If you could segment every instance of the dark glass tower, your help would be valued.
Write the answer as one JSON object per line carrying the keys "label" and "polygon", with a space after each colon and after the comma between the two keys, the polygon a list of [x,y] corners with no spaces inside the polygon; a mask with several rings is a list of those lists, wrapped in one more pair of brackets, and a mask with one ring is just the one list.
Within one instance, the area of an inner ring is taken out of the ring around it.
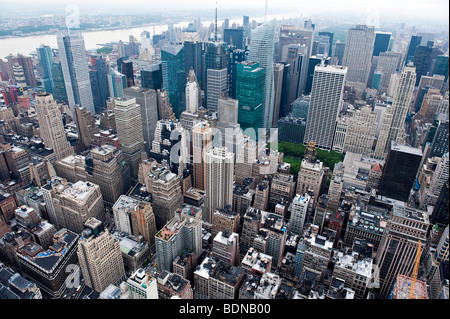
{"label": "dark glass tower", "polygon": [[55,61],[52,65],[52,76],[54,85],[53,92],[53,96],[56,102],[66,102],[68,101],[62,69],[61,62],[56,63]]}
{"label": "dark glass tower", "polygon": [[244,31],[241,27],[237,29],[225,29],[224,31],[224,35],[223,40],[230,45],[234,46],[238,49],[243,49],[244,47],[243,39],[244,35]]}
{"label": "dark glass tower", "polygon": [[407,201],[418,171],[423,155],[421,150],[404,145],[402,145],[392,141],[388,153],[380,185],[379,194],[394,199],[406,202]]}
{"label": "dark glass tower", "polygon": [[436,74],[445,76],[445,80],[449,79],[448,78],[449,70],[449,56],[447,55],[438,55],[435,62],[434,67],[432,71],[432,75]]}
{"label": "dark glass tower", "polygon": [[408,64],[408,63],[413,61],[417,47],[420,45],[422,38],[421,36],[412,36],[410,42],[406,58],[406,63],[404,64]]}
{"label": "dark glass tower", "polygon": [[386,33],[376,32],[375,35],[374,47],[372,56],[378,56],[382,52],[386,52],[388,49],[390,41],[391,34],[390,33]]}
{"label": "dark glass tower", "polygon": [[133,66],[133,65],[132,61],[128,60],[124,60],[121,64],[121,73],[125,75],[127,84],[127,87],[130,87],[135,85]]}
{"label": "dark glass tower", "polygon": [[140,71],[141,75],[141,84],[143,88],[145,88],[157,90],[161,90],[162,88],[163,83],[162,72],[162,64],[160,63],[156,63]]}
{"label": "dark glass tower", "polygon": [[341,42],[337,43],[336,42],[334,56],[338,58],[338,65],[342,65],[343,58],[345,49],[345,43],[339,43]]}
{"label": "dark glass tower", "polygon": [[418,46],[415,52],[414,59],[414,64],[416,68],[416,86],[420,83],[420,79],[423,75],[427,75],[427,73],[430,67],[431,59],[432,48],[428,46]]}
{"label": "dark glass tower", "polygon": [[196,75],[198,83],[201,83],[202,79],[202,54],[203,50],[201,42],[184,42],[185,67],[186,73],[186,77],[192,67]]}
{"label": "dark glass tower", "polygon": [[228,85],[229,93],[228,93],[231,98],[236,99],[236,86],[237,68],[237,64],[240,62],[246,61],[247,59],[248,51],[246,50],[239,49],[230,46],[230,60],[228,66]]}
{"label": "dark glass tower", "polygon": [[202,89],[206,91],[207,77],[207,70],[210,69],[220,70],[221,69],[228,68],[229,53],[227,44],[224,42],[207,42],[204,44],[203,63],[203,76]]}
{"label": "dark glass tower", "polygon": [[185,89],[186,81],[185,64],[184,49],[183,45],[164,46],[161,49],[162,73],[163,77],[163,88],[167,91],[169,99],[176,117],[179,118],[181,114],[185,109]]}

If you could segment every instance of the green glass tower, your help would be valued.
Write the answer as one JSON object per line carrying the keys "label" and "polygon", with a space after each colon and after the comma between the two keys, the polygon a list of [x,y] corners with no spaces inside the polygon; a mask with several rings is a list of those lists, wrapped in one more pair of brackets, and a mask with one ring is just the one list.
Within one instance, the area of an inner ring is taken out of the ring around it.
{"label": "green glass tower", "polygon": [[238,121],[244,131],[246,128],[254,128],[256,133],[258,132],[258,128],[262,128],[264,123],[263,118],[263,105],[264,91],[265,69],[261,68],[257,62],[245,61],[237,64],[236,93],[236,99],[239,100],[238,117]]}

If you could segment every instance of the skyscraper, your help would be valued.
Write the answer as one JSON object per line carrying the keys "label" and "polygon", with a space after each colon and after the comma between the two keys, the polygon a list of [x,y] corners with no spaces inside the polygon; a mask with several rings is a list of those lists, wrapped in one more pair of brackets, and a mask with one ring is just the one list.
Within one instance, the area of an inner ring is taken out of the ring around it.
{"label": "skyscraper", "polygon": [[45,91],[53,94],[54,83],[53,78],[52,71],[53,57],[52,48],[46,45],[41,45],[36,51],[38,56],[41,73],[42,81],[43,82]]}
{"label": "skyscraper", "polygon": [[100,293],[104,290],[111,284],[118,284],[126,278],[123,259],[119,241],[111,234],[108,231],[100,221],[94,218],[91,218],[86,221],[82,236],[78,243],[78,251],[77,253],[81,270],[87,286]]}
{"label": "skyscraper", "polygon": [[260,67],[265,68],[265,81],[264,86],[263,109],[263,126],[266,128],[270,128],[273,121],[274,93],[273,59],[274,52],[275,20],[262,24],[252,31],[250,47],[248,58],[249,61],[258,62]]}
{"label": "skyscraper", "polygon": [[207,122],[200,122],[194,126],[192,131],[193,139],[193,185],[194,187],[202,190],[206,190],[206,170],[206,153],[212,149],[212,130],[210,126]]}
{"label": "skyscraper", "polygon": [[372,56],[379,56],[380,53],[388,51],[388,49],[390,41],[391,34],[392,33],[388,32],[377,31],[375,34],[374,46]]}
{"label": "skyscraper", "polygon": [[417,48],[420,45],[422,38],[423,37],[415,35],[417,36],[412,36],[409,45],[408,50],[406,56],[405,65],[406,65],[414,60],[415,53]]}
{"label": "skyscraper", "polygon": [[136,103],[139,105],[141,114],[143,136],[146,150],[150,149],[154,138],[154,134],[158,118],[157,98],[155,90],[143,88],[135,87],[136,86],[124,89],[124,96],[127,97],[136,99]]}
{"label": "skyscraper", "polygon": [[227,67],[222,69],[207,69],[206,74],[207,74],[206,95],[206,104],[211,113],[213,112],[217,112],[218,108],[218,100],[222,93],[227,93],[228,91],[227,86],[228,82],[227,71]]}
{"label": "skyscraper", "polygon": [[374,48],[374,39],[375,41],[374,27],[369,27],[365,25],[357,25],[357,26],[348,30],[348,31],[345,49],[342,65],[347,66],[348,69],[346,81],[348,86],[354,86],[361,91],[365,89],[366,87],[369,76],[372,55]]}
{"label": "skyscraper", "polygon": [[55,154],[56,160],[59,160],[74,153],[74,151],[67,139],[62,119],[62,115],[57,104],[54,100],[52,94],[44,92],[36,95],[36,110],[40,127],[40,135],[46,147],[52,148]]}
{"label": "skyscraper", "polygon": [[313,82],[312,86],[308,118],[304,141],[307,143],[313,140],[319,148],[331,150],[333,143],[333,139],[336,122],[337,117],[342,107],[343,92],[347,74],[347,68],[340,66],[325,66],[321,65],[315,67]]}
{"label": "skyscraper", "polygon": [[144,144],[140,106],[136,102],[136,98],[120,98],[115,101],[115,108],[114,108],[117,133],[120,145],[120,149],[124,154],[125,159],[130,166],[131,179],[135,179],[138,174],[139,164],[141,160],[141,152],[144,151]]}
{"label": "skyscraper", "polygon": [[397,275],[400,274],[411,277],[417,252],[419,240],[422,242],[422,250],[427,240],[427,233],[429,225],[429,219],[426,212],[414,209],[405,205],[394,204],[392,209],[377,254],[375,262],[378,266],[379,270],[379,278],[380,288],[376,293],[383,298],[387,298],[392,288]]}
{"label": "skyscraper", "polygon": [[75,103],[87,109],[93,114],[95,114],[95,110],[94,106],[91,86],[89,77],[88,66],[84,41],[81,32],[71,31],[71,33],[59,33],[57,37],[58,48],[60,55],[62,68],[66,90],[70,108],[74,108]]}
{"label": "skyscraper", "polygon": [[334,32],[320,31],[319,32],[319,36],[328,36],[329,40],[329,46],[328,57],[331,57],[332,55],[333,40],[334,36]]}
{"label": "skyscraper", "polygon": [[380,194],[400,201],[407,201],[409,197],[411,189],[413,186],[423,155],[421,150],[416,148],[410,147],[406,145],[401,145],[392,140],[391,146],[386,159],[386,163],[384,168],[379,191]]}
{"label": "skyscraper", "polygon": [[[253,128],[257,134],[259,128],[261,128],[263,123],[263,109],[265,70],[259,66],[259,63],[247,61],[238,64],[237,67],[236,92],[236,99],[239,100],[238,121],[244,131],[246,128]],[[257,135],[253,137],[257,139]]]}
{"label": "skyscraper", "polygon": [[175,45],[171,46],[165,46],[161,48],[161,57],[163,81],[163,88],[166,90],[175,115],[178,119],[185,108],[185,97],[184,99],[186,77],[185,62],[185,54],[183,45]]}
{"label": "skyscraper", "polygon": [[214,148],[206,154],[206,190],[205,209],[202,217],[205,223],[212,224],[212,215],[215,209],[219,208],[223,208],[227,205],[232,205],[233,191],[234,167],[234,153],[228,152],[226,147],[222,147],[220,148]]}
{"label": "skyscraper", "polygon": [[415,85],[417,86],[419,83],[422,76],[427,75],[428,71],[430,67],[431,61],[432,47],[428,46],[418,46],[416,49],[413,61],[414,65],[416,69],[416,80]]}
{"label": "skyscraper", "polygon": [[141,84],[143,88],[146,88],[156,90],[160,90],[162,87],[163,82],[162,73],[162,64],[160,63],[155,63],[145,68],[140,71],[141,77]]}

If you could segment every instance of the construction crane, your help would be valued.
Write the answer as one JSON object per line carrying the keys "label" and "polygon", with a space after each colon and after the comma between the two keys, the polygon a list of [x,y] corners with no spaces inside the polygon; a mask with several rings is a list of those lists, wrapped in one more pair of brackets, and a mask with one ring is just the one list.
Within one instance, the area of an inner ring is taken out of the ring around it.
{"label": "construction crane", "polygon": [[411,278],[411,282],[409,295],[409,299],[415,299],[414,296],[415,290],[415,286],[417,279],[419,267],[420,260],[421,254],[421,247],[422,245],[420,240],[419,239],[417,250],[414,264],[413,273]]}

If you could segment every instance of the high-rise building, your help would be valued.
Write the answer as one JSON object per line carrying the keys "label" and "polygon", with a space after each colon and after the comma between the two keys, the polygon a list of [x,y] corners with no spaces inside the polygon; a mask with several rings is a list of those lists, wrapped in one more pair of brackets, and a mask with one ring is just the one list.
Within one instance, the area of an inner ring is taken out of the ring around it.
{"label": "high-rise building", "polygon": [[212,130],[210,126],[207,122],[200,122],[194,126],[192,131],[193,137],[193,186],[198,189],[206,190],[206,153],[212,149]]}
{"label": "high-rise building", "polygon": [[430,68],[431,61],[432,47],[426,46],[418,46],[415,52],[413,62],[416,69],[416,80],[415,85],[417,86],[419,83],[422,76],[427,75],[428,71]]}
{"label": "high-rise building", "polygon": [[387,197],[402,201],[407,201],[422,159],[422,151],[419,149],[397,143],[392,140],[390,149],[387,156],[379,191],[380,194]]}
{"label": "high-rise building", "polygon": [[[216,41],[212,42],[204,42],[204,51],[202,59],[202,73],[203,71],[201,86],[205,92],[205,96],[208,96],[208,70],[210,69],[217,70],[228,69],[229,57],[229,53],[227,49],[227,45],[225,42]],[[209,108],[208,104],[205,105]]]}
{"label": "high-rise building", "polygon": [[303,229],[310,204],[311,196],[306,193],[300,194],[297,193],[294,198],[292,202],[291,213],[289,228],[292,232],[301,235],[303,234]]}
{"label": "high-rise building", "polygon": [[53,78],[52,72],[53,56],[52,48],[46,45],[41,45],[36,51],[38,56],[41,74],[41,78],[44,86],[45,91],[53,94],[54,83]]}
{"label": "high-rise building", "polygon": [[151,89],[139,88],[134,86],[124,89],[124,97],[135,98],[137,103],[140,107],[141,116],[142,124],[142,129],[145,146],[146,150],[149,150],[154,138],[154,133],[156,128],[156,124],[158,120],[157,100],[156,91]]}
{"label": "high-rise building", "polygon": [[339,39],[336,43],[335,48],[334,55],[338,60],[338,65],[342,65],[344,56],[345,48],[346,44],[344,43],[339,42]]}
{"label": "high-rise building", "polygon": [[138,172],[139,164],[141,160],[141,154],[144,149],[144,143],[142,125],[142,120],[140,106],[136,102],[136,98],[120,98],[115,101],[115,106],[114,110],[117,133],[120,145],[120,149],[124,154],[125,159],[128,163],[130,167],[130,171],[132,179],[136,179]]}
{"label": "high-rise building", "polygon": [[304,44],[292,44],[284,48],[287,50],[286,58],[286,62],[290,64],[291,66],[288,73],[286,85],[288,86],[288,98],[287,103],[290,104],[294,102],[303,92],[306,85],[309,58],[308,53],[308,47]]}
{"label": "high-rise building", "polygon": [[173,262],[186,248],[194,252],[198,258],[202,251],[202,224],[201,220],[185,214],[180,211],[182,210],[177,210],[175,216],[165,224],[165,226],[155,234],[157,260],[158,262],[157,268],[161,271],[165,270],[172,271],[173,267]]}
{"label": "high-rise building", "polygon": [[235,233],[228,233],[219,231],[213,239],[212,244],[212,256],[221,261],[225,263],[233,266],[237,266],[240,261],[239,246],[239,234]]}
{"label": "high-rise building", "polygon": [[413,62],[414,60],[415,53],[417,48],[420,44],[422,40],[422,37],[417,35],[416,36],[412,35],[411,38],[406,56],[405,64],[406,66],[409,62]]}
{"label": "high-rise building", "polygon": [[85,159],[85,164],[84,168],[86,173],[86,180],[98,185],[99,185],[106,206],[111,207],[116,202],[120,195],[127,192],[131,186],[130,167],[123,163],[125,159],[123,152],[110,145],[104,145],[98,147],[92,148]]}
{"label": "high-rise building", "polygon": [[81,233],[84,227],[84,223],[90,218],[92,217],[103,222],[103,223],[107,221],[101,192],[99,186],[88,182],[78,181],[63,190],[59,195],[59,199],[66,226],[70,230],[77,233]]}
{"label": "high-rise building", "polygon": [[280,118],[280,114],[284,114],[286,110],[282,110],[282,103],[283,89],[287,82],[285,79],[285,64],[281,63],[274,63],[273,67],[274,77],[274,103],[272,123],[272,127],[278,127],[278,122]]}
{"label": "high-rise building", "polygon": [[237,70],[237,65],[241,62],[246,61],[248,53],[248,50],[236,49],[235,49],[231,47],[230,50],[230,54],[229,58],[230,60],[228,64],[228,95],[232,98],[236,99],[236,90]]}
{"label": "high-rise building", "polygon": [[244,30],[243,28],[231,29],[227,29],[229,28],[223,30],[224,34],[223,40],[230,45],[234,46],[238,49],[244,49]]}
{"label": "high-rise building", "polygon": [[146,179],[144,175],[145,184],[147,191],[152,194],[152,205],[155,215],[157,227],[159,229],[172,218],[177,210],[183,206],[183,195],[181,189],[180,179],[177,174],[172,173],[168,167],[164,165],[156,165],[148,172]]}
{"label": "high-rise building", "polygon": [[393,52],[380,52],[378,58],[377,64],[377,68],[382,74],[380,82],[380,85],[378,89],[384,91],[382,92],[387,92],[390,80],[392,74],[396,73],[400,63],[401,59],[401,54]]}
{"label": "high-rise building", "polygon": [[323,163],[317,159],[316,152],[316,148],[314,142],[309,142],[307,146],[307,150],[305,152],[306,156],[302,160],[302,162],[298,176],[296,194],[303,194],[307,191],[310,195],[314,195],[313,203],[317,202],[318,197],[321,191],[324,173],[323,167]]}
{"label": "high-rise building", "polygon": [[215,209],[219,208],[223,208],[227,205],[232,205],[234,170],[234,153],[228,152],[226,147],[214,148],[206,153],[205,179],[206,191],[205,208],[203,212],[203,220],[207,223],[212,224],[212,216]]}
{"label": "high-rise building", "polygon": [[366,87],[369,76],[372,55],[374,48],[374,39],[375,41],[374,27],[369,27],[365,25],[357,25],[357,26],[348,30],[344,55],[342,65],[348,67],[346,82],[346,85],[354,87],[363,91]]}
{"label": "high-rise building", "polygon": [[108,85],[109,90],[110,94],[110,97],[119,98],[123,97],[124,95],[123,90],[127,87],[125,75],[121,74],[115,70],[111,69],[110,70],[107,75]]}
{"label": "high-rise building", "polygon": [[376,31],[378,32],[375,32],[375,37],[373,51],[372,56],[378,56],[381,54],[380,53],[388,51],[390,40],[390,38],[392,34],[389,32]]}
{"label": "high-rise building", "polygon": [[210,111],[210,113],[217,112],[218,108],[218,100],[222,93],[229,92],[227,87],[228,81],[227,68],[219,69],[213,69],[211,68],[206,70],[207,83],[206,84],[206,103],[207,107]]}
{"label": "high-rise building", "polygon": [[401,74],[399,81],[396,87],[392,104],[392,107],[388,108],[385,113],[382,120],[385,125],[382,124],[374,153],[374,157],[378,159],[385,159],[391,144],[391,141],[395,141],[401,144],[404,144],[405,132],[404,125],[413,94],[416,76],[415,68],[411,66],[406,66]]}
{"label": "high-rise building", "polygon": [[71,34],[59,33],[57,37],[58,46],[66,90],[70,108],[73,108],[77,104],[89,110],[93,114],[95,114],[92,92],[88,69],[88,65],[84,41],[81,32],[71,31]]}
{"label": "high-rise building", "polygon": [[100,55],[90,55],[90,67],[89,71],[91,79],[91,84],[93,92],[94,105],[96,113],[100,113],[106,109],[106,103],[109,96],[108,77],[109,66],[108,66],[105,58]]}
{"label": "high-rise building", "polygon": [[203,70],[202,69],[202,41],[185,41],[183,44],[185,52],[185,70],[187,75],[191,69],[193,69],[199,83],[202,83]]}
{"label": "high-rise building", "polygon": [[449,56],[447,55],[438,55],[436,58],[436,60],[431,75],[435,75],[436,74],[445,76],[445,80],[449,79],[448,78],[449,70]]}
{"label": "high-rise building", "polygon": [[44,92],[36,95],[36,110],[40,127],[40,135],[46,147],[52,148],[55,154],[56,160],[59,160],[74,153],[74,150],[67,139],[62,119],[62,115],[58,106],[54,100],[52,94]]}
{"label": "high-rise building", "polygon": [[131,60],[125,60],[121,62],[121,72],[126,78],[127,87],[131,87],[134,86],[135,82],[134,78],[133,63]]}
{"label": "high-rise building", "polygon": [[361,154],[365,156],[370,156],[372,152],[372,148],[374,144],[377,126],[376,125],[377,114],[372,111],[371,107],[365,106],[354,112],[353,117],[349,121],[343,148],[344,152],[349,152]]}
{"label": "high-rise building", "polygon": [[63,73],[62,68],[62,63],[60,62],[54,62],[51,67],[52,72],[52,76],[54,85],[53,92],[54,99],[59,102],[66,101],[68,101],[67,93],[66,91]]}
{"label": "high-rise building", "polygon": [[270,128],[273,122],[274,94],[273,60],[275,36],[275,20],[262,24],[252,31],[248,60],[259,63],[259,66],[265,69],[264,95],[263,98],[263,127]]}
{"label": "high-rise building", "polygon": [[[19,53],[16,57],[11,54],[7,56],[8,62],[12,69],[17,65],[22,71],[21,78],[20,82],[24,82],[25,86],[31,87],[35,87],[37,85],[32,58],[28,56],[25,56]],[[15,80],[18,81],[15,74],[13,70],[13,75]]]}
{"label": "high-rise building", "polygon": [[385,299],[389,294],[398,275],[411,276],[413,271],[415,258],[417,253],[422,253],[418,251],[419,240],[423,243],[422,250],[427,240],[427,233],[429,225],[429,219],[427,213],[410,207],[395,204],[388,220],[378,252],[375,261],[379,269],[379,280],[380,288],[376,293]]}
{"label": "high-rise building", "polygon": [[78,249],[77,253],[82,274],[86,285],[96,291],[101,292],[107,288],[111,284],[117,284],[126,278],[124,264],[119,242],[113,235],[109,233],[107,228],[105,228],[101,221],[94,218],[89,218],[84,224],[85,227],[82,233],[82,236],[78,242]]}
{"label": "high-rise building", "polygon": [[160,63],[154,63],[149,66],[144,68],[145,69],[140,70],[141,80],[141,86],[144,88],[152,89],[154,90],[158,90],[162,89],[163,82],[162,73],[162,64]]}
{"label": "high-rise building", "polygon": [[334,32],[323,31],[319,31],[319,36],[327,36],[329,39],[329,45],[328,56],[331,57],[332,55],[333,40],[334,36]]}
{"label": "high-rise building", "polygon": [[236,95],[236,99],[239,100],[238,121],[244,131],[248,128],[253,128],[256,134],[254,137],[255,141],[257,138],[258,129],[263,127],[263,120],[264,112],[263,108],[265,75],[265,70],[259,66],[259,63],[247,61],[237,64]]}
{"label": "high-rise building", "polygon": [[314,141],[319,148],[331,150],[333,144],[333,140],[337,117],[342,107],[344,85],[346,81],[347,71],[347,67],[335,66],[321,66],[315,66],[308,116],[304,141],[307,142]]}
{"label": "high-rise building", "polygon": [[175,115],[178,119],[185,108],[185,97],[184,99],[186,77],[184,45],[174,45],[172,46],[165,46],[161,48],[161,61],[162,65],[163,87],[166,90]]}

